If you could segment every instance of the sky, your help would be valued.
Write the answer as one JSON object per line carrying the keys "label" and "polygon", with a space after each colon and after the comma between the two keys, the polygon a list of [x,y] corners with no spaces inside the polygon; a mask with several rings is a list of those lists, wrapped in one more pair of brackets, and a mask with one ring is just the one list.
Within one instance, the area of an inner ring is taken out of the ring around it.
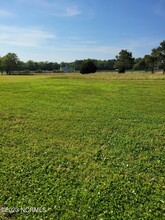
{"label": "sky", "polygon": [[152,48],[159,46],[159,43],[165,40],[165,0],[0,0],[0,56],[3,56],[10,52],[16,53],[20,60],[25,61],[32,60],[36,61],[67,62],[71,62],[77,60],[90,58],[103,60],[114,59],[121,49],[126,49],[131,52],[135,58],[144,56],[151,53]]}

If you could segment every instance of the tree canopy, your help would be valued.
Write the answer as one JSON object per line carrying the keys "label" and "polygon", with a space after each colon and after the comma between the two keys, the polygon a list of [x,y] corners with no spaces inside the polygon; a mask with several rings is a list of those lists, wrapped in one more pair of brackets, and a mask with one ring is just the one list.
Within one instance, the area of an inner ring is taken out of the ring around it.
{"label": "tree canopy", "polygon": [[159,47],[153,49],[152,52],[152,56],[156,57],[155,58],[155,61],[156,59],[159,63],[161,67],[162,65],[163,71],[164,74],[165,72],[165,40],[161,42]]}
{"label": "tree canopy", "polygon": [[120,54],[116,56],[116,60],[115,67],[118,68],[120,73],[124,73],[125,71],[133,68],[134,60],[133,56],[132,58],[132,53],[127,51],[128,50],[122,50],[118,53]]}
{"label": "tree canopy", "polygon": [[16,54],[14,53],[8,53],[8,54],[1,58],[1,66],[2,70],[4,70],[7,74],[11,74],[13,70],[14,71],[17,70],[18,66],[19,68],[19,63],[20,61]]}

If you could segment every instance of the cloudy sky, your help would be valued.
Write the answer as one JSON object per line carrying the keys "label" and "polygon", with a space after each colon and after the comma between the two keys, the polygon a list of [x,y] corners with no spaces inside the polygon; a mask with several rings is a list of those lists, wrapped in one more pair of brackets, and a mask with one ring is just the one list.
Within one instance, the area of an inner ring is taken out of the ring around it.
{"label": "cloudy sky", "polygon": [[57,62],[66,61],[73,61],[77,59],[84,59],[88,58],[101,59],[114,59],[121,49],[127,49],[132,52],[134,57],[138,57],[150,53],[152,48],[158,46],[161,41],[165,40],[165,0],[0,0],[0,57],[9,52],[15,52],[21,60],[26,61],[31,59],[35,61],[53,61]]}

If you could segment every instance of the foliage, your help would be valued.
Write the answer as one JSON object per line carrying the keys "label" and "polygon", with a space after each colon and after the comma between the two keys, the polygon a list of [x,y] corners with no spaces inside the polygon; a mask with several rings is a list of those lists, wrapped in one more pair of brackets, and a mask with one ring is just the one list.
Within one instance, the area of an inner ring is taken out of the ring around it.
{"label": "foliage", "polygon": [[128,50],[122,50],[118,53],[120,54],[116,56],[116,59],[115,68],[118,68],[119,69],[119,73],[124,73],[126,69],[127,70],[131,69],[133,68],[134,58],[132,57],[132,53],[127,51]]}
{"label": "foliage", "polygon": [[83,63],[83,60],[75,60],[74,66],[76,71],[80,71],[81,67]]}
{"label": "foliage", "polygon": [[31,71],[35,71],[39,69],[41,69],[43,71],[49,71],[58,70],[60,69],[60,65],[56,62],[52,63],[54,62],[35,62],[31,60],[30,60],[26,62],[25,65],[26,69],[29,69]]}
{"label": "foliage", "polygon": [[97,70],[97,68],[93,61],[89,59],[89,60],[83,62],[82,67],[81,65],[80,73],[85,74],[91,73],[95,73]]}
{"label": "foliage", "polygon": [[160,61],[163,66],[163,73],[165,73],[165,41],[162,41],[160,44],[159,51],[160,49]]}
{"label": "foliage", "polygon": [[163,71],[164,74],[165,72],[165,41],[163,41],[161,42],[159,47],[153,49],[152,51],[152,55],[154,55],[155,59],[160,62],[160,65],[162,65]]}
{"label": "foliage", "polygon": [[[33,219],[37,220],[42,219],[86,219],[103,219],[107,220],[112,219],[165,219],[164,208],[164,200],[165,196],[164,187],[164,117],[163,113],[165,108],[164,96],[165,80],[160,80],[158,74],[125,74],[98,73],[85,76],[78,74],[47,76],[40,75],[34,76],[0,76],[0,84],[1,88],[0,97],[0,128],[1,132],[0,141],[1,148],[0,173],[0,207],[16,208],[5,214],[0,213],[0,219],[9,219],[18,220]],[[28,212],[28,207],[41,207],[40,212]],[[150,77],[148,81],[144,79]]]}
{"label": "foliage", "polygon": [[120,67],[118,71],[118,73],[125,73],[125,68],[124,67]]}
{"label": "foliage", "polygon": [[151,70],[152,73],[154,73],[154,70],[156,59],[154,56],[150,55],[145,55],[144,58],[145,63],[146,67],[146,70]]}
{"label": "foliage", "polygon": [[40,69],[33,71],[36,73],[40,73],[44,72]]}
{"label": "foliage", "polygon": [[3,67],[2,58],[0,56],[0,72],[3,73]]}
{"label": "foliage", "polygon": [[8,53],[8,54],[1,58],[2,59],[1,62],[2,68],[6,73],[10,75],[12,72],[13,71],[17,70],[19,66],[19,61],[20,63],[19,59],[15,53]]}
{"label": "foliage", "polygon": [[135,63],[133,68],[136,72],[136,70],[143,71],[141,70],[146,70],[146,64],[144,59],[140,58],[136,59],[135,58]]}

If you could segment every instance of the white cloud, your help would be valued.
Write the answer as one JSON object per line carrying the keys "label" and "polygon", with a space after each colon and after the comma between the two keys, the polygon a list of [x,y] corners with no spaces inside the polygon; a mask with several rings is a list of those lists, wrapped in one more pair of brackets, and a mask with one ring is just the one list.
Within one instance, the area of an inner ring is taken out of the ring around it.
{"label": "white cloud", "polygon": [[50,33],[43,31],[38,28],[33,28],[35,27],[29,28],[25,28],[13,26],[10,26],[0,25],[0,45],[10,45],[14,46],[33,47],[37,47],[41,45],[42,45],[42,43],[48,40],[56,38],[56,36]]}
{"label": "white cloud", "polygon": [[76,16],[82,13],[78,7],[77,5],[66,5],[62,7],[63,6],[57,5],[54,7],[54,11],[49,14],[51,15],[61,17],[71,17]]}
{"label": "white cloud", "polygon": [[67,6],[65,9],[64,15],[67,16],[75,16],[81,14],[81,12],[78,7],[79,6],[73,5],[71,6]]}
{"label": "white cloud", "polygon": [[71,17],[76,16],[82,13],[78,5],[79,4],[73,3],[73,1],[68,2],[67,0],[58,0],[54,1],[46,0],[16,0],[19,1],[21,3],[25,4],[30,4],[34,6],[36,6],[41,9],[43,13],[49,13],[47,14],[59,17]]}
{"label": "white cloud", "polygon": [[13,17],[13,14],[10,12],[4,9],[0,9],[0,15],[1,19],[3,17],[7,18],[5,17]]}

